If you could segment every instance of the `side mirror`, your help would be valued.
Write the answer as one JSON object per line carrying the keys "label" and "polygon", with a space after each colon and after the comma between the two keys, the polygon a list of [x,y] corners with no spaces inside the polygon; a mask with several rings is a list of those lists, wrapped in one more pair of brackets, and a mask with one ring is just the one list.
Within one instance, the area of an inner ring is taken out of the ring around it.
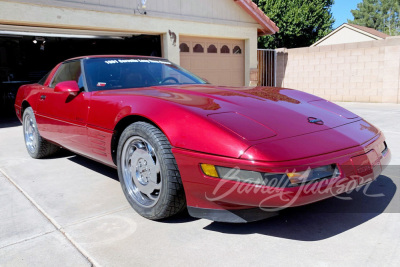
{"label": "side mirror", "polygon": [[56,85],[54,91],[57,92],[67,92],[71,95],[72,95],[76,96],[80,91],[80,89],[76,81],[63,81],[65,82],[61,82]]}

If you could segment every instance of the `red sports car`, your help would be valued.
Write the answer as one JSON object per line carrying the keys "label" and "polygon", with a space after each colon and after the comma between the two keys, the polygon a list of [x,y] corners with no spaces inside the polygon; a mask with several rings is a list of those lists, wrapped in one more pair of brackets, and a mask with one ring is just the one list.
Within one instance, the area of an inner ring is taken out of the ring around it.
{"label": "red sports car", "polygon": [[155,220],[169,217],[187,209],[191,216],[226,222],[246,222],[266,218],[279,209],[307,204],[350,191],[375,179],[390,160],[390,153],[383,134],[371,124],[354,114],[330,102],[313,95],[290,89],[263,87],[228,87],[214,86],[165,59],[150,57],[126,56],[91,56],[66,60],[58,65],[38,83],[23,86],[19,89],[15,104],[16,113],[23,124],[24,139],[28,153],[34,158],[46,157],[63,148],[118,169],[119,179],[124,193],[131,206],[142,216]]}

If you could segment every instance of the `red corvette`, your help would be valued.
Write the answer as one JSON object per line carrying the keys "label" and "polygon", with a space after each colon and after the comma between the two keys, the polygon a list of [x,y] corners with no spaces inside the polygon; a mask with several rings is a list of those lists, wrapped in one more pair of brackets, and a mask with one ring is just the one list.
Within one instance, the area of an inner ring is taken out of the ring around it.
{"label": "red corvette", "polygon": [[91,56],[71,59],[59,64],[37,84],[25,85],[19,89],[15,105],[16,113],[23,124],[24,139],[28,153],[34,158],[46,157],[57,151],[61,147],[118,169],[119,179],[124,193],[131,206],[141,215],[150,219],[163,219],[174,215],[187,208],[191,216],[218,221],[235,222],[255,221],[270,216],[272,212],[283,208],[307,204],[350,191],[375,179],[390,160],[390,153],[383,134],[371,124],[354,114],[330,102],[313,95],[291,89],[259,87],[252,88],[244,87],[237,88],[213,86],[178,66],[159,58],[131,56]]}

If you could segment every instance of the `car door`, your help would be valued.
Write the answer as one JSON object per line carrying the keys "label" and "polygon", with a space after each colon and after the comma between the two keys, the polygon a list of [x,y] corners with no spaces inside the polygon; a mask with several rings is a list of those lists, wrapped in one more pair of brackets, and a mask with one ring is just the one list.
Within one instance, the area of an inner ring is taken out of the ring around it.
{"label": "car door", "polygon": [[[79,153],[85,153],[87,150],[87,131],[86,127],[90,101],[91,93],[85,90],[82,72],[81,60],[75,60],[66,62],[60,65],[48,86],[43,86],[41,93],[38,94],[39,100],[37,110],[37,119],[40,126],[41,135],[45,138],[59,144],[64,147]],[[67,92],[55,92],[54,89],[57,84],[64,81],[76,81],[81,90],[77,95],[73,95]]]}

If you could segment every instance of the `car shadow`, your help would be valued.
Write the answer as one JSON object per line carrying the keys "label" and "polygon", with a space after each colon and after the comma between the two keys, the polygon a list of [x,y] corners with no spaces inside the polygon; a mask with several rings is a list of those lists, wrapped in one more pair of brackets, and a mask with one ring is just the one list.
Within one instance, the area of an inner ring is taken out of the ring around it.
{"label": "car shadow", "polygon": [[[278,216],[261,221],[245,224],[235,224],[212,222],[203,229],[228,234],[259,234],[294,240],[305,241],[317,241],[329,238],[337,235],[349,230],[370,220],[383,212],[400,212],[399,205],[392,200],[396,192],[397,187],[393,180],[385,175],[381,175],[373,182],[349,193],[304,206],[282,210]],[[396,207],[389,209],[388,206],[393,204]]]}
{"label": "car shadow", "polygon": [[174,224],[187,223],[195,221],[200,220],[199,218],[195,218],[190,216],[186,208],[184,211],[176,215],[169,218],[164,219],[157,221],[160,223],[170,224]]}
{"label": "car shadow", "polygon": [[44,159],[43,157],[43,160],[52,159],[62,158],[73,157],[77,156],[77,155],[70,151],[65,149],[60,149],[60,150],[50,156],[45,157]]}
{"label": "car shadow", "polygon": [[67,159],[82,166],[105,176],[116,181],[119,181],[118,174],[116,169],[103,164],[98,162],[84,157],[79,155],[74,154],[68,151],[64,153],[71,153],[71,156]]}

